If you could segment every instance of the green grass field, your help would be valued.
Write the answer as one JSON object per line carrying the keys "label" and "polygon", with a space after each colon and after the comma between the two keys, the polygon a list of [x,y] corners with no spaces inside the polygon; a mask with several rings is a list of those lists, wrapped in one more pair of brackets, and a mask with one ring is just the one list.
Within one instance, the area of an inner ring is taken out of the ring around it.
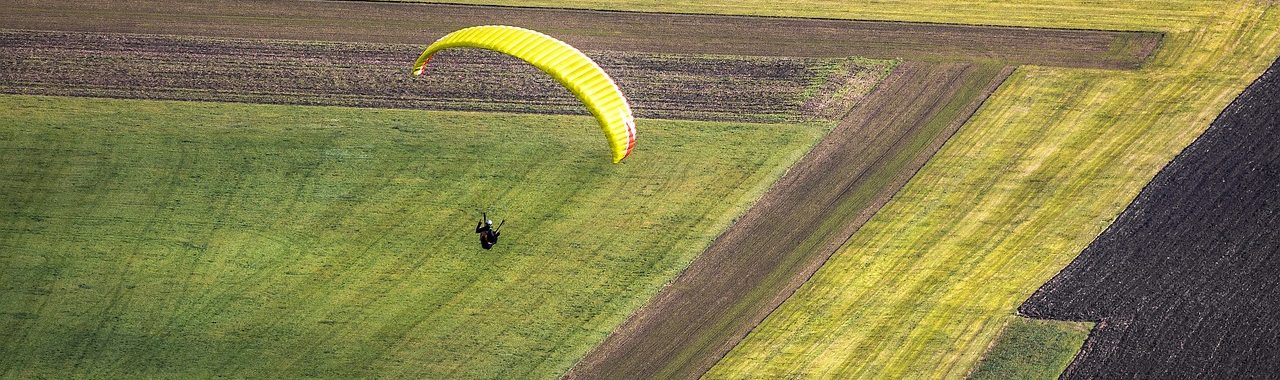
{"label": "green grass field", "polygon": [[[696,255],[828,129],[820,125],[778,125],[640,120],[640,145],[626,164],[612,165],[594,119],[581,117],[19,96],[0,97],[0,271],[0,377],[344,377],[471,378],[475,377],[548,378],[563,372]],[[506,219],[501,243],[490,252],[479,249],[473,229],[481,206]]]}
{"label": "green grass field", "polygon": [[[712,378],[782,377],[800,375],[847,377],[957,378],[967,376],[1020,302],[1079,253],[1117,215],[1161,167],[1206,128],[1215,116],[1280,53],[1280,11],[1274,1],[1176,1],[1154,2],[1096,1],[955,2],[939,0],[884,2],[803,1],[679,2],[578,0],[553,2],[557,6],[637,10],[800,16],[1026,26],[1159,31],[1167,34],[1154,60],[1138,72],[1021,67],[921,172],[797,293],[767,319],[708,374]],[[527,0],[521,5],[554,5],[543,0]]]}
{"label": "green grass field", "polygon": [[969,379],[1016,379],[1027,380],[1040,379],[1049,380],[1058,379],[1085,341],[1093,324],[1085,322],[1050,321],[1021,318],[1012,318],[1004,330],[972,374]]}

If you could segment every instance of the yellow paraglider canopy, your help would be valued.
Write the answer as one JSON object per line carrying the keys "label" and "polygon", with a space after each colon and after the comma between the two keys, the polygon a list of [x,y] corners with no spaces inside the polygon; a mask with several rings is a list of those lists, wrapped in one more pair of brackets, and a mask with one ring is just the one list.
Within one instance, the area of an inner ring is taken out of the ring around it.
{"label": "yellow paraglider canopy", "polygon": [[479,48],[497,51],[523,60],[551,75],[580,99],[597,119],[607,138],[612,151],[613,162],[618,163],[630,154],[635,145],[636,134],[633,116],[628,102],[615,82],[592,60],[577,49],[559,40],[536,31],[512,26],[489,25],[465,28],[446,35],[429,46],[415,62],[413,72],[415,76],[423,74],[428,63],[433,55],[440,50],[457,47]]}

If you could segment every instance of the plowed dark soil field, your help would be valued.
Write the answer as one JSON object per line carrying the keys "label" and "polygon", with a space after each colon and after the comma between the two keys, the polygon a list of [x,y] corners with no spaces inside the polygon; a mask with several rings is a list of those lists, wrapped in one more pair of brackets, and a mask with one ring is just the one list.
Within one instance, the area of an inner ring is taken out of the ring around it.
{"label": "plowed dark soil field", "polygon": [[1208,130],[1162,170],[1110,227],[1073,262],[1028,299],[1019,312],[1037,318],[1099,321],[1063,378],[1075,379],[1098,378],[1275,378],[1280,367],[1280,247],[1280,61],[1276,62],[1223,112]]}
{"label": "plowed dark soil field", "polygon": [[1160,43],[1161,34],[1151,33],[816,19],[678,14],[382,2],[242,0],[214,0],[191,3],[151,0],[87,0],[72,2],[52,2],[32,0],[4,0],[0,2],[0,27],[10,29],[53,30],[357,42],[424,44],[460,27],[487,24],[505,24],[530,28],[551,34],[581,49],[678,54],[725,54],[754,56],[899,58],[932,61],[961,60],[991,60],[1017,64],[1104,68],[1134,68],[1140,66]]}
{"label": "plowed dark soil field", "polygon": [[[425,78],[412,78],[409,73],[412,61],[422,51],[420,45],[324,42],[151,35],[25,31],[0,31],[0,93],[293,104],[549,113],[587,113],[578,100],[552,78],[514,58],[493,52],[468,48],[441,52]],[[749,121],[796,121],[839,118],[822,112],[845,108],[872,89],[892,63],[885,61],[812,58],[665,55],[602,51],[590,54],[615,77],[631,100],[639,117],[678,119]]]}

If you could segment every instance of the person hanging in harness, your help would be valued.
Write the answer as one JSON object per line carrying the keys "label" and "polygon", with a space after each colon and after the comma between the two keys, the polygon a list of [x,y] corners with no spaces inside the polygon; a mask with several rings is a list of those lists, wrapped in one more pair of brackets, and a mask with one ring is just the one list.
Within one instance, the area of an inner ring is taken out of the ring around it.
{"label": "person hanging in harness", "polygon": [[487,218],[487,213],[482,213],[482,219],[478,224],[475,232],[479,234],[481,247],[487,250],[492,248],[498,241],[500,234],[499,230],[505,221],[502,221],[496,228],[492,226],[492,221]]}

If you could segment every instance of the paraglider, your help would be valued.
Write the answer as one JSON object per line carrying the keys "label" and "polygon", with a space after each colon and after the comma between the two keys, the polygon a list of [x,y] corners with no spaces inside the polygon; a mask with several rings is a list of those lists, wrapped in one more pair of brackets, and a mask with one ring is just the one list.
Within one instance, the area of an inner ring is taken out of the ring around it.
{"label": "paraglider", "polygon": [[577,49],[559,40],[536,31],[512,26],[489,25],[465,28],[448,34],[427,47],[414,64],[412,73],[417,77],[423,74],[432,56],[441,50],[458,47],[487,49],[507,54],[529,63],[554,77],[580,100],[595,117],[608,140],[612,153],[612,163],[618,163],[630,155],[636,144],[635,122],[628,101],[614,81],[592,60]]}
{"label": "paraglider", "polygon": [[505,220],[499,223],[498,227],[493,227],[492,221],[487,217],[487,213],[484,213],[476,228],[475,232],[479,234],[481,247],[487,250],[492,248],[498,241],[500,234],[500,229]]}

